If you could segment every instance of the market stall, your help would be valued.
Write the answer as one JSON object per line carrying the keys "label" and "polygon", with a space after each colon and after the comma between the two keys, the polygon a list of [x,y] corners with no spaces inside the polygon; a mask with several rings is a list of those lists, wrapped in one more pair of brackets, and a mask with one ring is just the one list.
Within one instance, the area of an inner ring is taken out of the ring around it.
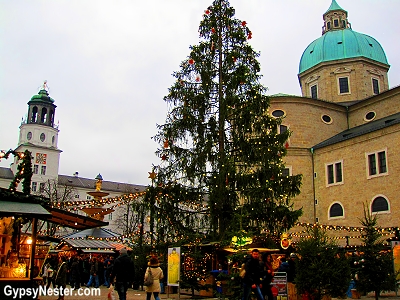
{"label": "market stall", "polygon": [[[84,229],[108,225],[108,223],[104,222],[88,217],[78,215],[74,213],[53,208],[48,205],[49,201],[43,197],[23,194],[23,193],[6,189],[0,188],[0,291],[4,292],[4,287],[8,285],[14,288],[33,288],[38,286],[41,280],[39,276],[40,264],[38,257],[44,256],[47,251],[43,249],[43,244],[39,244],[38,239],[38,225],[40,221],[51,222],[63,226],[76,229]],[[12,296],[8,296],[1,294],[1,299],[12,299]],[[24,233],[21,228],[29,228],[29,233],[27,229]],[[32,299],[32,296],[25,298]]]}

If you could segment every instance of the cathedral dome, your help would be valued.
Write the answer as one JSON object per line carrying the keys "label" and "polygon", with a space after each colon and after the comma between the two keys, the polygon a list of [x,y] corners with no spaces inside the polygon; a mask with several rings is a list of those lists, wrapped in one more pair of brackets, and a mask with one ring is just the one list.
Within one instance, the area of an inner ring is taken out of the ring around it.
{"label": "cathedral dome", "polygon": [[299,64],[299,73],[301,73],[319,64],[319,63],[343,59],[363,57],[388,65],[388,62],[384,50],[378,41],[372,37],[352,30],[350,27],[342,30],[333,30],[325,32],[322,36],[311,43],[304,51]]}

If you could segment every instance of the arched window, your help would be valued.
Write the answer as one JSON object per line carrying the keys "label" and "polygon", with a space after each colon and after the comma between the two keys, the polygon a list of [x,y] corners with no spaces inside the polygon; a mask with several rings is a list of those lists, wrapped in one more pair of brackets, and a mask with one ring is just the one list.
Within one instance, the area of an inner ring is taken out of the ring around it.
{"label": "arched window", "polygon": [[340,217],[344,216],[344,214],[343,207],[338,203],[334,203],[330,208],[329,213],[329,217]]}
{"label": "arched window", "polygon": [[389,205],[388,202],[384,197],[380,196],[379,196],[375,198],[372,203],[371,209],[373,213],[381,212],[390,210],[389,209]]}
{"label": "arched window", "polygon": [[44,123],[46,123],[47,119],[47,108],[42,108],[41,122]]}
{"label": "arched window", "polygon": [[37,119],[38,109],[35,105],[35,108],[34,106],[32,110],[31,121],[32,123],[36,122]]}

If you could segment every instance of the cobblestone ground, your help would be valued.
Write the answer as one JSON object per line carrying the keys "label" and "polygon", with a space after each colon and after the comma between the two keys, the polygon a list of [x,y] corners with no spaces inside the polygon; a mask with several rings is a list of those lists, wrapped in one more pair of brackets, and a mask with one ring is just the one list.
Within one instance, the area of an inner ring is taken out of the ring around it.
{"label": "cobblestone ground", "polygon": [[[107,287],[101,286],[100,290],[83,288],[78,291],[76,290],[72,290],[72,295],[65,296],[64,299],[67,300],[108,300],[108,293],[109,291]],[[127,300],[146,300],[146,293],[143,291],[129,289],[127,293]],[[178,294],[159,294],[160,298],[165,300],[170,299],[178,299]],[[39,299],[42,300],[56,300],[58,296],[51,295],[53,296],[40,296]],[[180,295],[180,299],[191,299],[191,296],[187,295]],[[116,299],[114,300],[119,300],[118,295],[115,291]],[[66,287],[69,288],[69,286]]]}
{"label": "cobblestone ground", "polygon": [[[102,286],[97,294],[90,294],[88,289],[84,288],[80,291],[85,295],[78,295],[78,291],[74,290],[71,295],[65,296],[65,300],[103,300],[108,300],[108,291],[107,287]],[[146,300],[146,293],[143,291],[129,289],[127,293],[127,300]],[[191,299],[193,298],[189,295],[185,294],[177,295],[179,294],[160,294],[160,299],[166,300]],[[400,300],[400,290],[397,296],[395,292],[385,292],[381,294],[380,299],[391,300]],[[56,300],[58,296],[51,295],[53,296],[42,296],[38,299],[43,300]],[[371,293],[365,296],[361,296],[361,300],[374,300],[374,295],[375,294]],[[200,298],[199,296],[195,296],[195,299],[208,299],[206,300],[219,299],[217,298]],[[225,296],[225,300],[236,300],[234,299],[230,299]],[[117,293],[116,294],[116,299],[114,300],[119,300]],[[340,299],[332,298],[332,300],[344,300]],[[352,298],[346,298],[350,300]]]}

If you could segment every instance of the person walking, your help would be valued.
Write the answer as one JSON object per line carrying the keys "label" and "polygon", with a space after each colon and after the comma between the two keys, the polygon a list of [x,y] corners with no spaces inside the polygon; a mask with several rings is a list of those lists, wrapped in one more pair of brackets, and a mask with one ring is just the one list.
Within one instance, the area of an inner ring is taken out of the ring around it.
{"label": "person walking", "polygon": [[90,288],[93,282],[94,280],[95,282],[95,288],[98,288],[99,286],[98,266],[98,263],[96,258],[93,258],[92,261],[90,268],[90,275],[89,280],[86,286]]}
{"label": "person walking", "polygon": [[134,268],[134,264],[129,255],[128,257],[127,250],[124,248],[120,250],[120,256],[115,260],[114,264],[110,278],[110,283],[113,283],[115,278],[115,289],[117,292],[120,300],[126,300],[126,296],[127,290],[134,279],[134,275],[135,273]]}
{"label": "person walking", "polygon": [[71,266],[70,273],[70,284],[73,289],[78,289],[80,288],[81,276],[79,266],[79,262],[78,257],[73,257],[72,260],[73,261]]}
{"label": "person walking", "polygon": [[64,294],[67,282],[68,270],[67,259],[65,256],[61,256],[59,260],[60,260],[59,266],[55,278],[55,282],[58,288],[59,292],[59,296],[57,300],[64,300]]}
{"label": "person walking", "polygon": [[144,280],[145,280],[151,275],[153,278],[153,284],[145,287],[146,295],[146,300],[150,300],[151,298],[152,293],[153,295],[155,300],[160,300],[159,295],[159,294],[161,290],[160,282],[164,277],[164,275],[159,263],[158,259],[156,256],[152,256],[149,261],[148,266],[146,270]]}
{"label": "person walking", "polygon": [[251,257],[247,260],[244,267],[245,273],[243,279],[243,295],[242,300],[248,300],[250,296],[252,290],[253,290],[258,300],[264,300],[261,290],[262,286],[261,282],[262,274],[262,265],[259,259],[259,249],[253,249],[251,253]]}
{"label": "person walking", "polygon": [[273,297],[271,287],[271,283],[273,279],[274,275],[274,271],[272,263],[273,263],[273,259],[271,254],[269,253],[264,253],[262,261],[263,271],[262,289],[261,290],[263,295],[269,300],[273,300]]}

